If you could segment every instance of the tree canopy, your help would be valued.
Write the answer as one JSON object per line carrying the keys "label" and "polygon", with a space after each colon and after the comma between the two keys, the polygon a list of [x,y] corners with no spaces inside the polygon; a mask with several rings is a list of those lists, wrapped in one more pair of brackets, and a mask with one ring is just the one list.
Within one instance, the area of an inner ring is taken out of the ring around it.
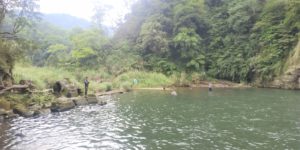
{"label": "tree canopy", "polygon": [[[132,70],[143,70],[159,72],[169,75],[185,72],[189,74],[198,73],[215,78],[238,82],[252,82],[257,81],[261,83],[270,81],[283,72],[286,60],[295,46],[299,39],[300,19],[300,2],[293,0],[138,0],[132,7],[131,13],[126,16],[125,22],[120,23],[113,37],[107,36],[105,30],[101,24],[103,14],[102,9],[97,9],[94,19],[95,25],[88,29],[75,28],[67,30],[61,29],[42,20],[35,22],[31,21],[37,16],[35,0],[5,0],[0,2],[0,21],[1,51],[9,61],[15,59],[19,51],[23,52],[23,59],[37,66],[44,66],[65,67],[70,69],[75,67],[93,69],[101,68],[113,75]],[[1,67],[6,69],[5,61],[1,61]],[[10,61],[9,66],[14,66]]]}

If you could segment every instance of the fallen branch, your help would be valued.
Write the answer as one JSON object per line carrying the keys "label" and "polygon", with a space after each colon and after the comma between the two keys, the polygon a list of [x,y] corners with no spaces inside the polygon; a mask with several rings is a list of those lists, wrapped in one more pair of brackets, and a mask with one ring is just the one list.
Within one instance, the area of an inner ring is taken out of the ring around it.
{"label": "fallen branch", "polygon": [[16,89],[26,89],[30,87],[27,85],[14,85],[10,87],[8,87],[0,91],[0,95],[1,95],[8,91]]}
{"label": "fallen branch", "polygon": [[29,92],[31,93],[53,93],[53,89],[47,89],[43,90],[35,90]]}

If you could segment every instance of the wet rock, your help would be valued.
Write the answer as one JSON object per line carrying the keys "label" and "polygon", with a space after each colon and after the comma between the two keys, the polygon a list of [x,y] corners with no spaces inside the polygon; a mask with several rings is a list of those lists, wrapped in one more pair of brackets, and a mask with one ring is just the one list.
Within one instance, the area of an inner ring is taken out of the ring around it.
{"label": "wet rock", "polygon": [[11,111],[7,111],[7,114],[3,117],[6,119],[10,119],[19,117],[19,115],[14,113],[13,114],[13,110],[9,110]]}
{"label": "wet rock", "polygon": [[86,98],[86,99],[89,105],[90,104],[97,104],[98,103],[98,99],[97,99],[96,95],[88,95]]}
{"label": "wet rock", "polygon": [[31,105],[33,106],[29,106],[28,109],[34,111],[36,111],[42,109],[42,106],[38,105]]}
{"label": "wet rock", "polygon": [[78,98],[74,98],[72,99],[76,106],[80,106],[89,104],[87,100],[85,98],[81,97],[76,97]]}
{"label": "wet rock", "polygon": [[9,101],[8,103],[8,101],[4,99],[0,99],[0,108],[2,108],[6,110],[10,110],[11,109],[11,105]]}
{"label": "wet rock", "polygon": [[287,89],[291,89],[295,90],[300,89],[300,68],[298,67],[290,67],[285,73],[278,77],[272,82],[266,85],[266,87],[279,88]]}
{"label": "wet rock", "polygon": [[70,98],[72,97],[76,97],[81,94],[81,91],[79,87],[70,81],[70,79],[66,78],[64,80],[55,82],[55,84],[53,86],[53,90],[56,95],[66,96],[66,97]]}
{"label": "wet rock", "polygon": [[34,112],[35,117],[36,116],[43,116],[48,115],[52,112],[51,111],[50,109],[41,109]]}
{"label": "wet rock", "polygon": [[7,111],[5,109],[1,108],[0,109],[0,116],[6,115],[7,113]]}
{"label": "wet rock", "polygon": [[99,101],[99,105],[103,106],[107,104],[107,102],[105,101]]}
{"label": "wet rock", "polygon": [[48,102],[43,104],[43,108],[51,108],[52,104],[51,102]]}
{"label": "wet rock", "polygon": [[61,112],[69,110],[75,107],[75,105],[73,101],[71,100],[73,99],[65,98],[59,98],[56,103],[55,101],[52,105],[51,110],[53,112]]}
{"label": "wet rock", "polygon": [[4,116],[0,116],[0,122],[3,122],[4,120]]}
{"label": "wet rock", "polygon": [[26,136],[22,133],[18,133],[14,135],[17,137],[21,137],[22,138]]}
{"label": "wet rock", "polygon": [[23,105],[19,104],[15,106],[13,110],[13,113],[17,114],[24,117],[30,117],[34,116],[34,111],[28,109]]}

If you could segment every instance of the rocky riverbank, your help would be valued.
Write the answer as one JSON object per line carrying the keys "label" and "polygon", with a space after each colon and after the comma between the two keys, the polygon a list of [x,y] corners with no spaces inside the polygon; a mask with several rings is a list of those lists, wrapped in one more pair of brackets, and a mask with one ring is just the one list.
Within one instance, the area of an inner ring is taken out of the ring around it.
{"label": "rocky riverbank", "polygon": [[162,87],[144,88],[134,88],[134,90],[161,90],[172,91],[176,88],[208,88],[210,83],[212,84],[212,88],[249,88],[253,86],[245,84],[240,84],[227,81],[217,80],[215,81],[201,81],[198,83],[194,83],[182,85],[176,85],[168,87]]}
{"label": "rocky riverbank", "polygon": [[99,93],[91,95],[85,96],[87,97],[81,96],[73,97],[69,98],[65,97],[59,97],[41,104],[37,103],[26,104],[25,102],[16,102],[13,100],[6,100],[3,98],[0,99],[0,121],[18,117],[20,116],[25,117],[33,117],[50,114],[51,113],[67,111],[74,108],[78,106],[89,105],[91,104],[96,105],[107,105],[107,100],[106,102],[107,96],[109,96],[115,94],[121,94],[125,92],[118,90],[116,91],[112,91]]}

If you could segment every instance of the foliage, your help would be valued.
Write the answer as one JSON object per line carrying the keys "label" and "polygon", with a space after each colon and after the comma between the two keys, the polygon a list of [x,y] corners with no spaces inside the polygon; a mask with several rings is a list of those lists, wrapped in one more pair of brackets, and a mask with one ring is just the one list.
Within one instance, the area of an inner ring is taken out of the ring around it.
{"label": "foliage", "polygon": [[[35,67],[23,65],[16,65],[14,69],[14,78],[17,83],[21,80],[28,80],[32,81],[35,86],[39,89],[52,88],[53,84],[57,81],[67,78],[72,82],[77,85],[81,85],[80,81],[76,80],[76,79],[73,73],[68,71],[64,69],[55,68],[49,67],[42,67],[44,68],[39,67]],[[34,72],[34,76],[33,74]]]}
{"label": "foliage", "polygon": [[100,84],[98,90],[107,92],[112,90],[113,86],[111,82],[104,82]]}
{"label": "foliage", "polygon": [[[158,87],[167,86],[172,84],[172,81],[164,75],[159,73],[138,72],[137,72],[129,72],[119,76],[115,79],[114,79],[113,83],[115,86],[116,87],[122,87],[120,86],[126,83],[127,85],[129,81],[130,82],[132,86],[137,87],[143,88],[144,87]],[[136,79],[138,83],[136,84],[138,85],[134,85],[133,80]]]}
{"label": "foliage", "polygon": [[126,82],[124,82],[120,84],[120,88],[121,88],[127,92],[131,91],[132,89],[132,84],[128,81]]}
{"label": "foliage", "polygon": [[[146,69],[161,72],[167,75],[173,74],[179,78],[190,78],[186,74],[191,74],[196,73],[208,75],[220,79],[224,79],[236,82],[252,82],[256,80],[260,82],[269,82],[276,76],[282,73],[285,62],[292,49],[294,48],[298,39],[299,29],[299,17],[300,3],[296,1],[282,0],[265,1],[259,0],[194,0],[190,1],[184,0],[166,1],[158,0],[151,3],[145,0],[137,2],[132,13],[128,16],[128,20],[119,29],[127,28],[129,23],[135,25],[135,30],[131,33],[126,33],[136,36],[125,36],[117,32],[116,37],[125,39],[131,42],[132,48],[136,47],[145,62],[144,65]],[[182,80],[179,84],[186,82]]]}
{"label": "foliage", "polygon": [[14,39],[16,38],[16,34],[20,32],[25,26],[28,26],[32,24],[32,20],[38,17],[37,9],[38,5],[36,4],[36,0],[3,0],[5,1],[1,1],[0,6],[1,7],[0,14],[0,23],[1,27],[0,32],[0,38],[9,39]]}
{"label": "foliage", "polygon": [[[108,39],[100,25],[104,13],[97,10],[95,22],[99,25],[88,29],[75,28],[70,30],[63,30],[44,22],[37,23],[34,28],[25,28],[19,35],[27,40],[4,41],[0,42],[1,53],[6,56],[4,49],[8,51],[11,62],[15,59],[19,49],[24,49],[25,55],[24,59],[36,66],[48,67],[48,74],[53,75],[53,79],[63,78],[62,76],[69,76],[76,82],[81,82],[85,76],[96,78],[97,84],[90,85],[96,90],[100,89],[108,90],[108,81],[115,88],[127,87],[134,78],[139,80],[138,87],[149,87],[168,85],[175,83],[181,85],[202,80],[213,78],[228,80],[236,82],[252,82],[257,81],[261,83],[269,82],[284,71],[284,67],[299,39],[300,21],[300,2],[293,0],[151,0],[139,0],[134,5],[130,14],[126,16],[125,22],[120,23],[114,37]],[[49,75],[37,73],[37,82],[40,87],[44,87],[46,82],[43,76],[49,77]],[[19,66],[15,75],[27,78],[34,78],[25,73]],[[23,17],[18,14],[5,21],[13,22]],[[13,66],[13,62],[5,66],[5,60],[0,59],[1,67]],[[30,23],[29,15],[23,25]],[[30,5],[28,12],[32,12],[34,5]],[[98,83],[99,79],[104,80],[100,87]],[[30,71],[36,71],[33,66]],[[19,0],[13,0],[11,4]],[[0,24],[4,23],[2,18]],[[60,70],[55,68],[65,68]],[[26,2],[35,2],[30,0]],[[151,71],[155,73],[146,72]]]}
{"label": "foliage", "polygon": [[0,6],[0,63],[0,86],[4,83],[1,81],[9,82],[8,85],[12,83],[12,69],[14,65],[15,60],[22,52],[22,46],[24,46],[24,40],[19,38],[18,34],[23,28],[32,24],[34,19],[36,19],[37,15],[36,9],[37,7],[35,0],[8,0],[4,1],[1,1]]}

